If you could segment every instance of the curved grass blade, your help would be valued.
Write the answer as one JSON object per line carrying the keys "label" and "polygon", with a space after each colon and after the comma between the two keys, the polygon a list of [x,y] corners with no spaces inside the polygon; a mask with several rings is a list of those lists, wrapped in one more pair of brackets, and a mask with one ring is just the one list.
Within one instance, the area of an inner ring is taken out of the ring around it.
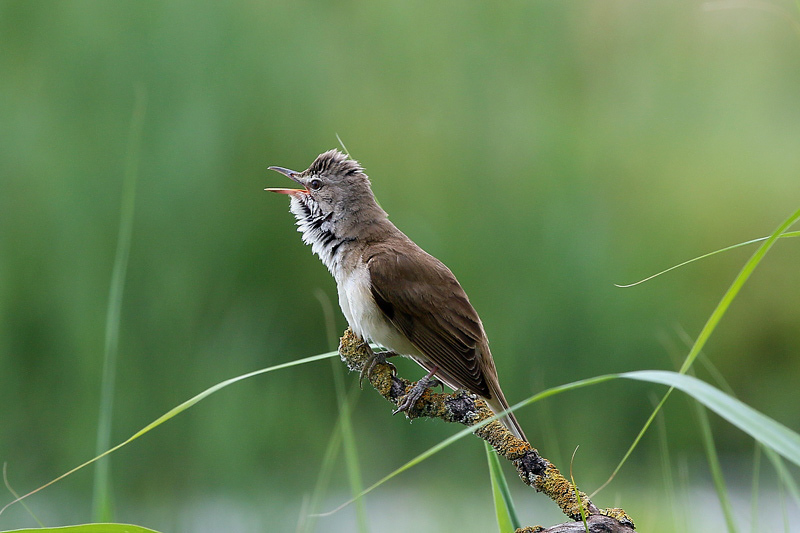
{"label": "curved grass blade", "polygon": [[228,379],[213,386],[175,407],[146,426],[121,443],[65,473],[36,489],[10,502],[0,509],[0,515],[10,506],[30,496],[114,452],[170,419],[196,404],[212,394],[228,386],[243,380],[273,371],[338,356],[338,350],[280,364],[255,371]]}
{"label": "curved grass blade", "polygon": [[[778,475],[780,480],[789,492],[798,507],[800,507],[800,489],[778,454],[771,449],[765,448],[756,441],[756,449],[754,461],[756,465],[760,464],[761,450],[769,458]],[[709,358],[701,355],[699,360],[715,382],[717,387],[732,397],[736,397],[735,392]],[[757,486],[757,473],[754,473],[754,500],[757,500],[757,493],[755,489]],[[758,524],[755,518],[755,512],[751,521],[755,528]],[[754,471],[758,469],[754,467]]]}
{"label": "curved grass blade", "polygon": [[498,529],[500,533],[512,533],[520,527],[520,522],[510,492],[509,488],[498,457],[488,442],[484,442],[488,461],[492,491],[495,508],[495,512],[498,524]]}
{"label": "curved grass blade", "polygon": [[691,376],[674,372],[655,370],[643,370],[623,373],[617,375],[623,378],[662,384],[683,391],[694,399],[755,439],[767,448],[776,452],[800,467],[800,434],[795,432],[737,399],[732,397],[703,381]]}
{"label": "curved grass blade", "polygon": [[[800,219],[800,208],[785,219],[779,226],[754,253],[745,264],[712,313],[692,346],[679,372],[684,375],[692,365],[715,328],[742,287],[766,254],[777,240],[783,234],[795,223]],[[664,404],[672,392],[672,387],[665,394],[636,437],[633,442],[607,480],[589,496],[593,497],[611,482],[630,456]]]}
{"label": "curved grass blade", "polygon": [[685,373],[691,366],[715,328],[742,287],[747,281],[752,273],[780,236],[791,226],[800,219],[800,209],[798,209],[778,227],[768,239],[762,244],[745,264],[707,321],[697,338],[680,370],[681,375]]}
{"label": "curved grass blade", "polygon": [[589,528],[587,522],[587,513],[584,507],[580,492],[575,481],[573,473],[573,468],[574,460],[578,450],[579,446],[576,446],[573,452],[570,463],[570,481],[572,485],[572,488],[575,494],[576,501],[579,501],[579,506],[580,514],[582,521],[584,527],[585,533],[589,533]]}
{"label": "curved grass blade", "polygon": [[[726,247],[704,254],[675,265],[638,281],[628,284],[613,284],[617,287],[622,288],[630,288],[646,282],[671,271],[703,259],[710,257],[714,255],[759,242],[767,240],[769,236],[751,240]],[[800,231],[786,232],[779,235],[780,238],[789,237],[800,237]]]}
{"label": "curved grass blade", "polygon": [[[19,494],[14,490],[9,481],[7,475],[7,462],[4,461],[2,475],[3,473],[3,481],[5,486],[14,498],[19,498]],[[45,527],[43,523],[31,509],[27,505],[25,502],[20,502],[25,510],[33,519],[40,527]]]}
{"label": "curved grass blade", "polygon": [[139,526],[127,524],[113,523],[96,523],[92,524],[88,524],[58,527],[9,530],[3,533],[158,533],[157,531]]}

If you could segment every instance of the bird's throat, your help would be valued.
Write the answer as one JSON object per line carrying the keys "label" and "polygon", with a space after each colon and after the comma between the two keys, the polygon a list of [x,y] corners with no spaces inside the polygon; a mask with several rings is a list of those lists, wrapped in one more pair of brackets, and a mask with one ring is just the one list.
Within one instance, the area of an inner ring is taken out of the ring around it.
{"label": "bird's throat", "polygon": [[353,239],[337,235],[332,213],[326,214],[321,211],[316,203],[306,195],[294,195],[291,200],[290,209],[295,217],[298,230],[302,235],[303,242],[311,246],[312,252],[318,256],[331,273],[335,276],[340,264],[343,250]]}

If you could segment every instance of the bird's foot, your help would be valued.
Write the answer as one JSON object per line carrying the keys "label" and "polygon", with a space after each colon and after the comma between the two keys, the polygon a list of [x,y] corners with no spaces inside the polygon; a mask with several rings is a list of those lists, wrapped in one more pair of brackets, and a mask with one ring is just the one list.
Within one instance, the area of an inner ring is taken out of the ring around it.
{"label": "bird's foot", "polygon": [[402,398],[398,404],[398,407],[393,411],[393,415],[401,412],[405,412],[412,408],[414,405],[422,396],[428,388],[434,388],[438,386],[443,386],[442,382],[434,377],[433,376],[438,369],[439,368],[434,368],[431,372],[417,382]]}
{"label": "bird's foot", "polygon": [[372,356],[369,357],[366,362],[360,373],[359,380],[359,386],[363,389],[363,380],[365,377],[369,380],[374,369],[379,364],[386,364],[390,366],[393,375],[396,375],[396,367],[387,361],[388,357],[399,355],[392,351],[381,351],[379,352],[373,352]]}

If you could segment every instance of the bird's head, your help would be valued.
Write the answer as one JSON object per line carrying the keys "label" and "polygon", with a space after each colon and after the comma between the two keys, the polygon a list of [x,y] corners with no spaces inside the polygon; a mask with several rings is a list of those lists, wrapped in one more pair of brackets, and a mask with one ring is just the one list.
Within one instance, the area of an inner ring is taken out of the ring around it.
{"label": "bird's head", "polygon": [[318,156],[307,170],[299,172],[276,166],[269,167],[269,169],[279,172],[301,185],[303,189],[271,188],[264,189],[271,192],[286,194],[292,197],[292,211],[298,217],[318,219],[337,220],[362,208],[364,203],[370,204],[374,202],[368,178],[359,163],[334,148]]}

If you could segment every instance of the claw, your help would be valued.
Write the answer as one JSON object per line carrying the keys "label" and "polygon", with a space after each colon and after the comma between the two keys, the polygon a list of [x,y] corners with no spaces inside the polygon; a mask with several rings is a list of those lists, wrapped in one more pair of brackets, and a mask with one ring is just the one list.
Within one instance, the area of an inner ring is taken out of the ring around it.
{"label": "claw", "polygon": [[406,412],[413,407],[415,403],[419,400],[428,388],[434,388],[438,386],[443,386],[443,383],[439,380],[433,377],[438,368],[435,367],[430,373],[418,381],[406,394],[398,404],[397,408],[391,413],[394,415],[400,412]]}
{"label": "claw", "polygon": [[392,374],[396,376],[396,367],[387,361],[387,358],[397,355],[395,352],[389,351],[382,351],[380,352],[373,352],[373,354],[366,362],[360,373],[359,380],[359,385],[363,390],[363,380],[365,377],[369,380],[375,367],[379,364],[386,364],[390,366]]}

